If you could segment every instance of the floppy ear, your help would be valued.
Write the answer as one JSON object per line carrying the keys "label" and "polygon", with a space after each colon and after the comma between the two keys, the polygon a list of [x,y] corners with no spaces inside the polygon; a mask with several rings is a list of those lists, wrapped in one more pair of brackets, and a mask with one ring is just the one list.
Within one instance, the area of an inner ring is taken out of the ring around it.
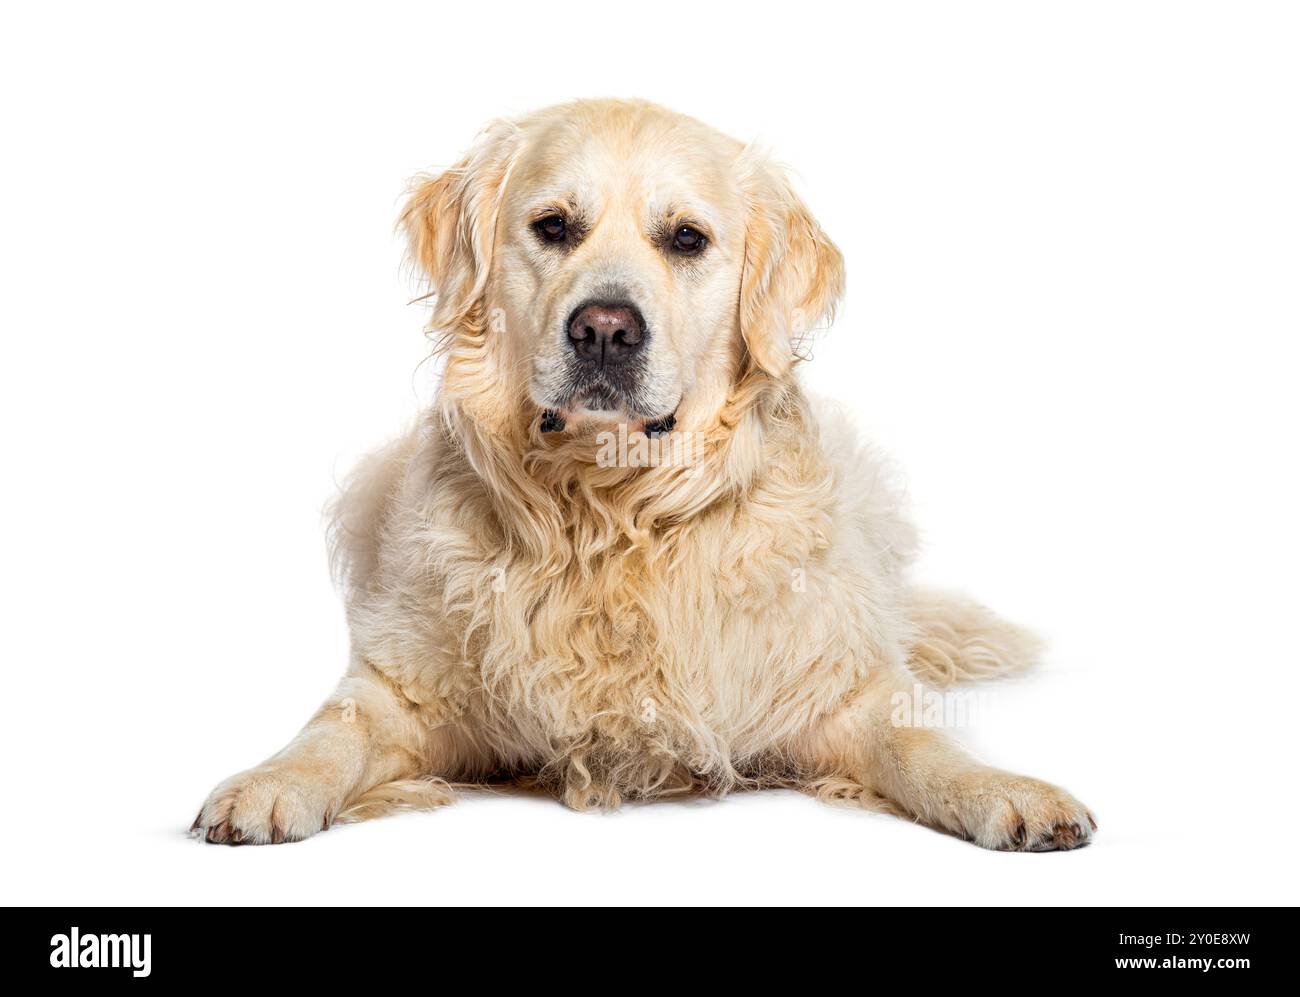
{"label": "floppy ear", "polygon": [[437,299],[430,325],[436,329],[451,329],[471,319],[483,299],[490,270],[497,217],[504,186],[514,159],[517,130],[507,121],[496,121],[481,133],[462,161],[438,175],[416,177],[398,223],[408,237],[410,256],[428,276]]}
{"label": "floppy ear", "polygon": [[843,258],[777,168],[745,151],[744,187],[749,207],[740,300],[739,325],[748,351],[758,367],[776,378],[785,375],[792,366],[800,337],[818,323],[831,318],[844,290]]}

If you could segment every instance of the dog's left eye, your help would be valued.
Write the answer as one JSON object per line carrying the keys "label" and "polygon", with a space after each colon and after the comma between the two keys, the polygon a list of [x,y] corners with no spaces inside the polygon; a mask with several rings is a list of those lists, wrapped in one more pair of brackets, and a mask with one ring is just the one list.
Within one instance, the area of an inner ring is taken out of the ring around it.
{"label": "dog's left eye", "polygon": [[672,241],[672,247],[676,252],[689,255],[698,253],[702,250],[706,242],[706,237],[698,230],[690,226],[681,226],[675,231]]}

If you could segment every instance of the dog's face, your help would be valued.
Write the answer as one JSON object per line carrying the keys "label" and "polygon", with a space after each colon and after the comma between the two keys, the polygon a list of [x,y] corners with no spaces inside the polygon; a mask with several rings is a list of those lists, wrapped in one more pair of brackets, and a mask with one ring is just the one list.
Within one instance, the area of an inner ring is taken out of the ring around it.
{"label": "dog's face", "polygon": [[673,415],[711,348],[729,341],[735,318],[744,247],[745,204],[730,169],[741,150],[734,143],[684,118],[644,112],[621,127],[603,115],[577,114],[558,117],[535,129],[521,151],[505,193],[497,229],[502,298],[530,371],[529,392],[538,406],[576,416],[655,420]]}
{"label": "dog's face", "polygon": [[831,309],[843,283],[840,257],[781,176],[741,144],[689,119],[645,103],[602,101],[566,105],[488,129],[462,164],[416,188],[404,216],[415,254],[429,272],[439,296],[434,327],[480,326],[520,387],[520,403],[558,415],[557,425],[608,420],[649,426],[666,422],[693,398],[715,406],[748,359],[773,376],[784,376],[791,363],[791,339]]}

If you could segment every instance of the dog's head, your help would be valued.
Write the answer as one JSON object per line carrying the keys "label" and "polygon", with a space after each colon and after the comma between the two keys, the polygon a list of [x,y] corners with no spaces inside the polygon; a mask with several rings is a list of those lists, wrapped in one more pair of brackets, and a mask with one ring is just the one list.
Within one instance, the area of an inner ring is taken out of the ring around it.
{"label": "dog's head", "polygon": [[830,314],[843,288],[842,259],[778,169],[752,150],[691,119],[642,102],[586,101],[552,108],[518,120],[493,123],[456,167],[417,183],[402,215],[414,258],[427,273],[438,296],[432,326],[454,336],[463,330],[488,351],[515,400],[555,428],[595,421],[654,427],[685,410],[716,411],[739,374],[752,368],[778,380],[790,371],[797,335]]}

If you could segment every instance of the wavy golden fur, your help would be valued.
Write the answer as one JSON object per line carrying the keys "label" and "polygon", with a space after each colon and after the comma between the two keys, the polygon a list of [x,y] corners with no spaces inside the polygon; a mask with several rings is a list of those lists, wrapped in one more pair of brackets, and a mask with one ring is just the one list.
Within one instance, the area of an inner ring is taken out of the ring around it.
{"label": "wavy golden fur", "polygon": [[[844,288],[841,256],[778,169],[760,154],[692,120],[643,102],[584,101],[491,125],[456,166],[415,183],[401,218],[414,258],[437,294],[430,327],[445,363],[438,401],[410,432],[359,466],[334,508],[332,544],[352,635],[351,667],[336,693],[283,752],[216,788],[194,825],[209,842],[272,842],[300,839],[337,821],[450,801],[452,785],[514,778],[545,786],[577,810],[675,793],[782,784],[909,815],[990,848],[1040,850],[1085,844],[1096,823],[1064,790],[975,762],[939,729],[896,722],[889,705],[919,678],[937,685],[1016,672],[1033,663],[1034,640],[975,604],[908,584],[915,539],[886,468],[858,445],[844,416],[811,404],[794,376],[800,335],[829,318]],[[574,393],[573,323],[586,303],[618,293],[645,323],[635,377],[614,402],[588,402]],[[691,462],[601,461],[598,445],[613,425],[645,435],[666,419],[698,443]],[[539,218],[564,235],[554,246],[538,234]],[[703,241],[678,250],[683,227]]]}

